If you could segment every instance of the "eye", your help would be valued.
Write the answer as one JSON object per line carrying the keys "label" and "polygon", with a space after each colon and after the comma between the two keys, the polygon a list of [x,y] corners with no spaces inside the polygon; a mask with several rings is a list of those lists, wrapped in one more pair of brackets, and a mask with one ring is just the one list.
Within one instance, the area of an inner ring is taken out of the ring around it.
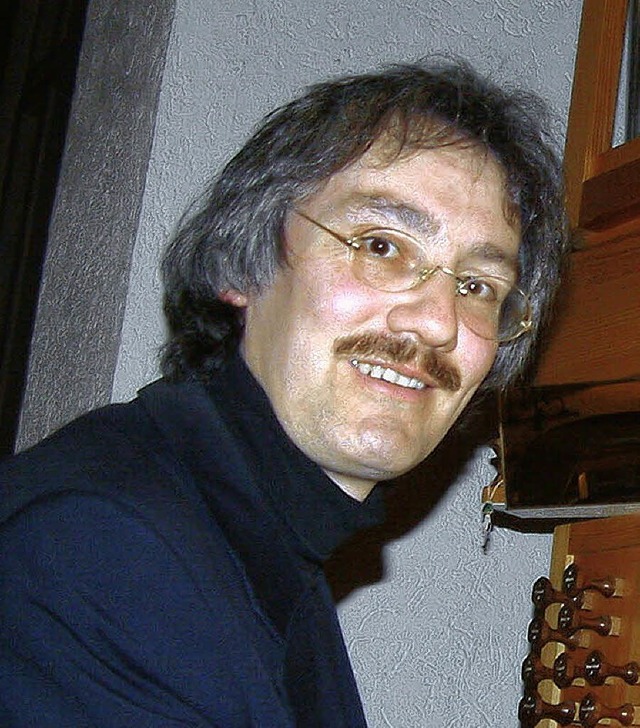
{"label": "eye", "polygon": [[483,302],[490,303],[498,302],[504,300],[508,291],[501,289],[506,289],[507,284],[497,279],[482,277],[471,276],[461,278],[458,287],[458,293],[463,296],[467,296]]}
{"label": "eye", "polygon": [[370,257],[383,259],[396,258],[402,254],[399,244],[384,234],[373,232],[357,238],[358,248],[367,253]]}

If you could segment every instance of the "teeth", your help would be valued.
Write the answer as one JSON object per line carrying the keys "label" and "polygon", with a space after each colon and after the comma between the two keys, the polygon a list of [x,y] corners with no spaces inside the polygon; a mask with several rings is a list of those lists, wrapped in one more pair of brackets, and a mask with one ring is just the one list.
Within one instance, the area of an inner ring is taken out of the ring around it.
{"label": "teeth", "polygon": [[424,389],[426,385],[421,381],[415,377],[411,378],[401,374],[390,368],[379,365],[372,365],[365,362],[361,363],[357,359],[353,359],[350,363],[361,373],[368,376],[407,388],[419,390]]}
{"label": "teeth", "polygon": [[378,365],[374,365],[372,369],[371,368],[370,376],[373,378],[378,379],[382,379],[383,374],[385,370],[382,366]]}
{"label": "teeth", "polygon": [[391,369],[385,369],[382,375],[382,379],[390,383],[395,384],[398,380],[400,376],[398,373]]}

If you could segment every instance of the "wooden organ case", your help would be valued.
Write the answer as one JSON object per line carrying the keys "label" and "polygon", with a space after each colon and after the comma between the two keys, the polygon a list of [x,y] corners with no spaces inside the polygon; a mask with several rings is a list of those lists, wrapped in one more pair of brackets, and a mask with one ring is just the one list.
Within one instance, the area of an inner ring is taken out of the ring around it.
{"label": "wooden organ case", "polygon": [[[507,401],[502,412],[498,453],[507,514],[557,520],[549,577],[538,578],[532,589],[532,617],[528,634],[530,651],[522,667],[523,693],[518,715],[524,728],[576,725],[640,726],[640,27],[640,0],[584,0],[565,155],[569,218],[580,242],[573,254],[565,304],[539,368],[534,387]],[[621,71],[628,79],[625,142],[614,144]],[[522,467],[527,452],[535,455]],[[497,481],[491,493],[501,489]]]}
{"label": "wooden organ case", "polygon": [[532,588],[533,615],[528,634],[530,652],[522,666],[524,694],[519,707],[519,718],[524,728],[576,725],[588,726],[607,725],[640,726],[640,513],[559,526],[555,532],[550,578],[540,577]]}

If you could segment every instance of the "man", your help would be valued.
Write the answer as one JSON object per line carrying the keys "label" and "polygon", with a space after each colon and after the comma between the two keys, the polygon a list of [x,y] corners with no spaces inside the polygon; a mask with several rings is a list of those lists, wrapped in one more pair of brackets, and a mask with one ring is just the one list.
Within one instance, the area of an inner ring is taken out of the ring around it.
{"label": "man", "polygon": [[321,85],[274,113],[223,170],[201,202],[183,222],[163,263],[170,337],[163,359],[164,379],[142,390],[136,401],[87,415],[4,466],[0,542],[3,571],[0,601],[0,721],[3,726],[260,726],[364,726],[365,720],[321,565],[336,545],[358,529],[381,520],[381,494],[374,484],[406,472],[429,455],[478,391],[507,386],[526,368],[546,319],[566,247],[559,164],[540,127],[540,105],[530,97],[506,94],[461,64],[401,66]]}

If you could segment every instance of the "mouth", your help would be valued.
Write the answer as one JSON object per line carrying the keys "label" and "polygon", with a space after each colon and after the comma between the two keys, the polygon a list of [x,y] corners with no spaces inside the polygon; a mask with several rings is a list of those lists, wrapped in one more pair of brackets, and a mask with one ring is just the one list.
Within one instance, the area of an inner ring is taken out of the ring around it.
{"label": "mouth", "polygon": [[354,358],[350,360],[350,364],[360,373],[371,378],[381,380],[407,389],[422,390],[426,388],[426,383],[415,377],[409,377],[404,375],[390,367],[364,362]]}

